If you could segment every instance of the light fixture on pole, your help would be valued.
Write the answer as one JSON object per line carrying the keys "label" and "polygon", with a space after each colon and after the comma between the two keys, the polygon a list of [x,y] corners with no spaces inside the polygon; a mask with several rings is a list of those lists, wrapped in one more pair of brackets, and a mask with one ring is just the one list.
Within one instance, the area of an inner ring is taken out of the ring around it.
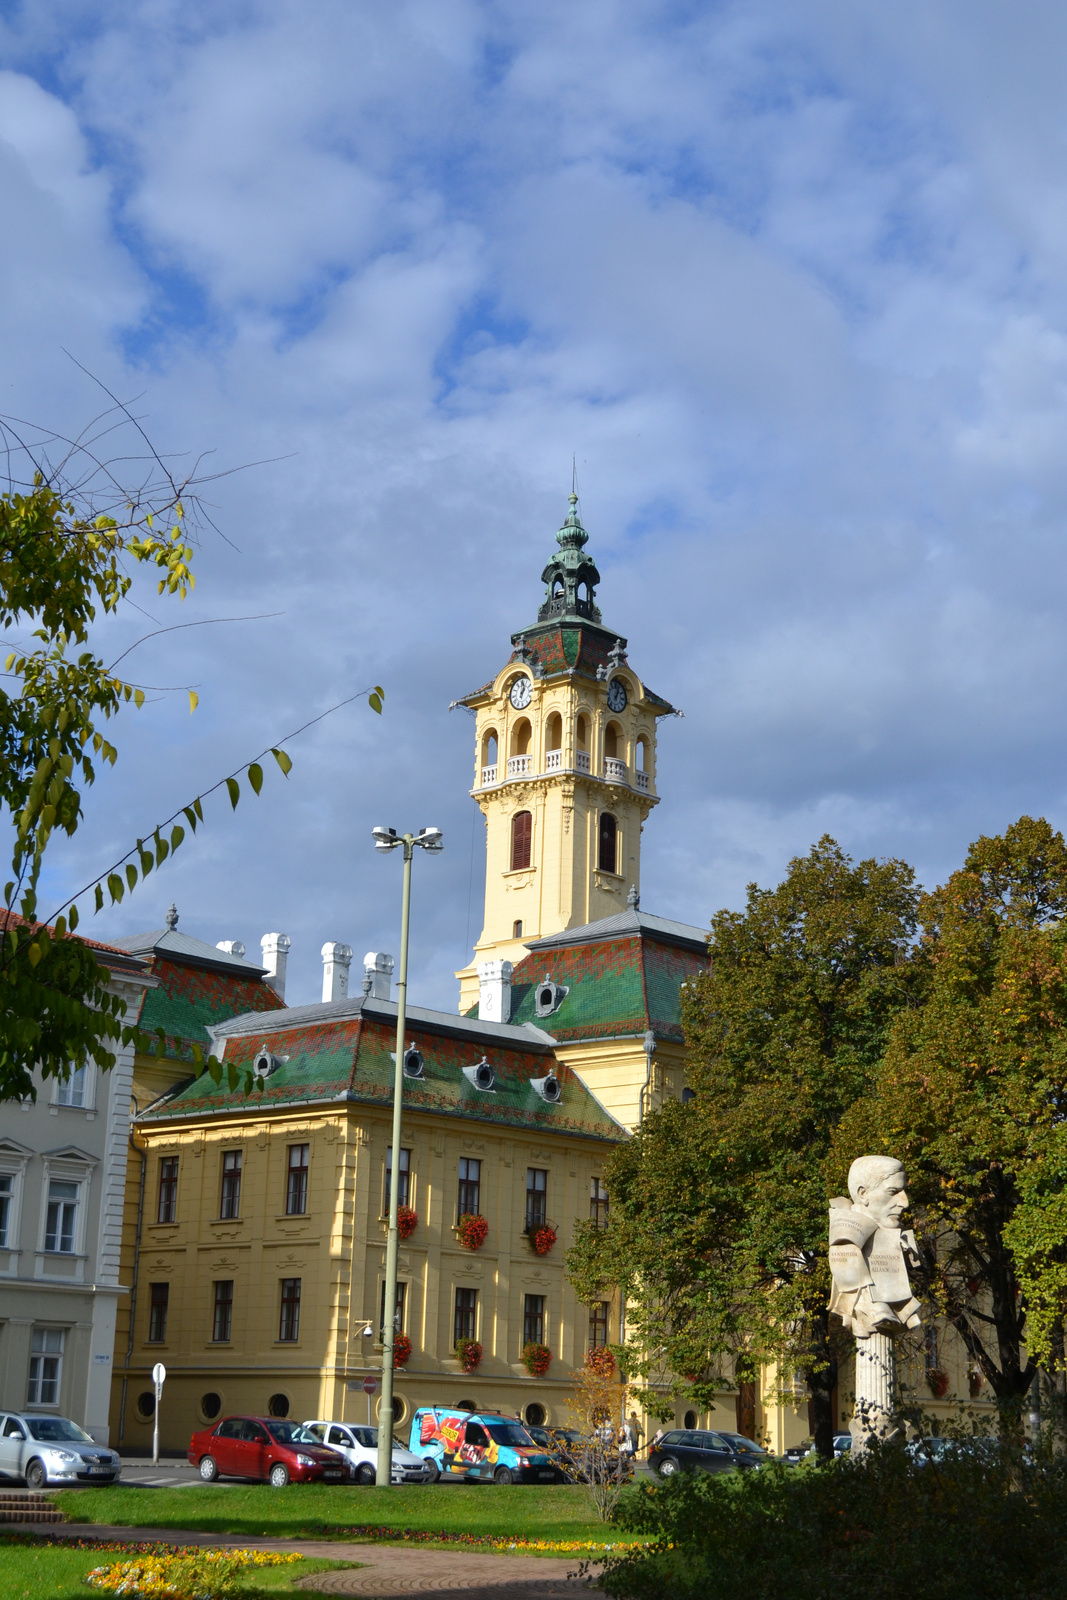
{"label": "light fixture on pole", "polygon": [[376,849],[385,853],[402,847],[404,860],[399,974],[397,984],[397,1032],[396,1036],[391,1165],[383,1325],[382,1390],[379,1412],[377,1472],[376,1485],[389,1487],[391,1480],[393,1424],[393,1384],[398,1263],[398,1201],[402,1102],[404,1074],[411,864],[416,846],[435,853],[442,849],[442,830],[432,827],[422,829],[416,834],[397,835],[396,830],[376,826],[372,831]]}

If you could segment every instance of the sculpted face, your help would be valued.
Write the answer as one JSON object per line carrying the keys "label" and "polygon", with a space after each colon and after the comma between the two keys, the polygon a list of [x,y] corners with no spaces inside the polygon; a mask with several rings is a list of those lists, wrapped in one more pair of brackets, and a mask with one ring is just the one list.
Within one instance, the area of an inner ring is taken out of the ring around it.
{"label": "sculpted face", "polygon": [[905,1175],[902,1168],[897,1168],[879,1179],[876,1184],[869,1186],[859,1186],[856,1195],[857,1203],[868,1210],[881,1227],[895,1229],[901,1228],[901,1218],[909,1203],[905,1187]]}

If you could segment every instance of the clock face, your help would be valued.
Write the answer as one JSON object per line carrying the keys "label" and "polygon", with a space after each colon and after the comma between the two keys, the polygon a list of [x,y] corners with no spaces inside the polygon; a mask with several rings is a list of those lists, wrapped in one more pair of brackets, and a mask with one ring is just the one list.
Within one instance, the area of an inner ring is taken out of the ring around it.
{"label": "clock face", "polygon": [[610,682],[607,693],[607,707],[614,712],[620,712],[625,709],[628,702],[628,696],[626,686],[620,678],[614,678]]}
{"label": "clock face", "polygon": [[532,685],[529,677],[522,676],[515,679],[510,687],[509,698],[512,706],[517,709],[524,709],[530,705],[532,697]]}

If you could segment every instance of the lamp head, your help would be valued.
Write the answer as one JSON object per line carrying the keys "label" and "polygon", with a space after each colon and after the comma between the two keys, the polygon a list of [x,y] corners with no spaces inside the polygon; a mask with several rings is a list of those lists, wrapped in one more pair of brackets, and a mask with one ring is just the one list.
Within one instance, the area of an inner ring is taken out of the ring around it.
{"label": "lamp head", "polygon": [[415,842],[424,848],[431,851],[440,851],[443,846],[443,840],[442,831],[435,827],[427,827],[421,829],[416,837]]}
{"label": "lamp head", "polygon": [[375,849],[387,852],[392,850],[401,842],[396,833],[396,829],[377,826],[372,829],[372,836],[375,841]]}

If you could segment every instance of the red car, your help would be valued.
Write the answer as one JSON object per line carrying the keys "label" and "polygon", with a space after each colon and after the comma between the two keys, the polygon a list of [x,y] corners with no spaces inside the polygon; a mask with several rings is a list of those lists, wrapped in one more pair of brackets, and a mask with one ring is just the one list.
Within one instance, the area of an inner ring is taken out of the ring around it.
{"label": "red car", "polygon": [[232,1416],[223,1419],[212,1428],[199,1431],[192,1436],[187,1453],[188,1461],[197,1467],[203,1481],[210,1483],[223,1475],[268,1482],[275,1487],[283,1487],[290,1482],[346,1482],[351,1475],[348,1463],[337,1451],[324,1447],[318,1438],[299,1423],[272,1417]]}

